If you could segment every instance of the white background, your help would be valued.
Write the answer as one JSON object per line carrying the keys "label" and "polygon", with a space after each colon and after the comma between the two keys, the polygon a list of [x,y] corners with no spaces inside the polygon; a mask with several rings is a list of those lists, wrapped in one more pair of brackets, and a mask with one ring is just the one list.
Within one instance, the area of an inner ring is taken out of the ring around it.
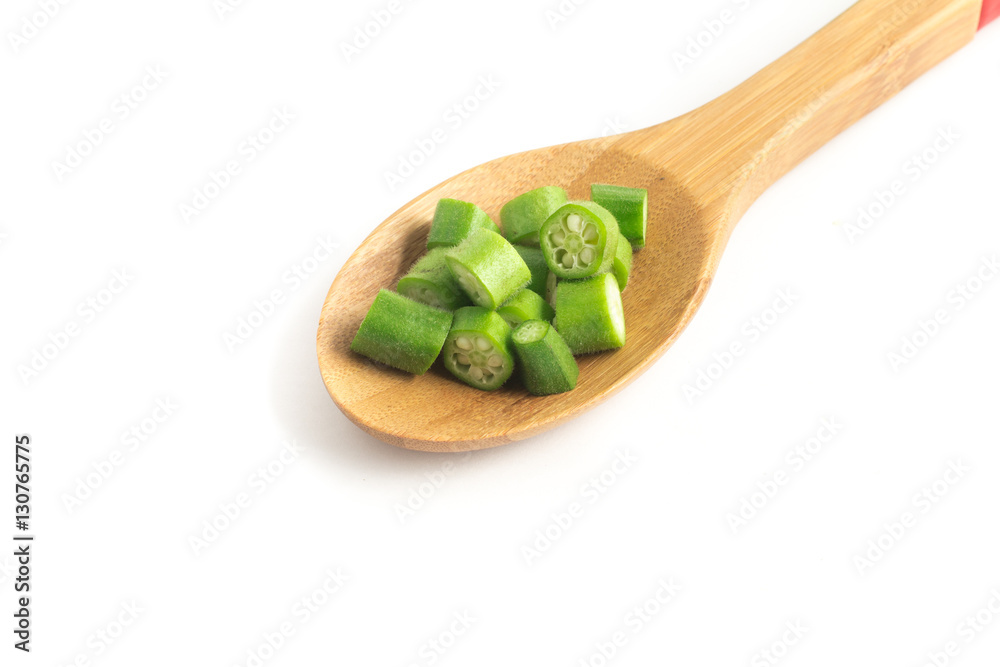
{"label": "white background", "polygon": [[[995,27],[790,173],[752,208],[735,232],[711,292],[690,327],[661,361],[620,395],[564,427],[519,444],[461,457],[396,450],[362,433],[337,411],[320,381],[313,342],[321,303],[342,262],[375,225],[408,200],[451,174],[503,154],[659,123],[710,100],[772,61],[850,6],[849,0],[687,3],[591,0],[553,28],[545,16],[558,2],[407,1],[385,29],[348,62],[340,46],[388,3],[247,2],[220,17],[210,0],[152,3],[105,0],[70,2],[16,52],[8,37],[39,9],[32,0],[10,0],[3,9],[0,55],[0,310],[3,314],[2,438],[29,432],[33,441],[33,653],[13,651],[11,549],[2,547],[4,665],[253,665],[262,645],[265,665],[763,665],[774,642],[784,665],[923,664],[954,639],[958,652],[947,664],[992,665],[1000,654],[1000,614],[970,637],[963,620],[1000,598],[997,429],[1000,279],[989,282],[960,309],[952,293],[1000,250],[996,156],[1000,147],[1000,27]],[[737,19],[682,71],[673,56],[726,6]],[[439,126],[448,140],[393,191],[384,176]],[[845,230],[897,178],[907,191],[853,244]],[[940,308],[949,319],[911,361],[895,369],[888,358]],[[242,169],[202,213],[186,221],[180,210],[234,158]],[[61,181],[53,167],[106,117],[114,130]],[[251,160],[240,146],[283,107],[296,118]],[[726,517],[782,471],[789,479],[737,530]],[[948,127],[960,137],[915,182],[905,170]],[[815,435],[824,418],[843,425],[801,469],[785,456]],[[458,126],[444,115],[491,75],[500,86]],[[148,66],[167,74],[123,120],[116,99],[142,83]],[[225,341],[276,290],[282,303],[238,346]],[[795,304],[756,339],[747,334],[783,289]],[[287,441],[304,450],[266,484],[254,472],[278,457]],[[945,475],[951,462],[968,469],[930,503],[914,497]],[[599,492],[590,482],[625,454],[634,461]],[[13,514],[11,454],[3,455],[3,516]],[[739,340],[748,350],[720,374],[713,357]],[[682,391],[704,371],[721,377],[692,402]],[[285,623],[295,632],[273,653],[263,642]],[[316,593],[338,567],[348,580],[335,594]],[[116,625],[123,603],[142,608],[122,633]],[[242,494],[251,500],[232,521],[218,515]],[[670,578],[681,590],[665,605],[653,597]],[[626,641],[609,661],[599,651],[618,631]],[[915,518],[897,539],[882,534],[908,512]],[[583,511],[566,530],[554,524],[575,502]],[[158,399],[179,406],[160,423],[152,421]],[[458,637],[448,635],[457,613],[475,620]],[[306,617],[295,604],[313,594],[324,603]],[[130,278],[118,294],[103,291],[122,269]],[[858,564],[879,538],[884,548],[870,567]],[[652,598],[646,622],[629,614]],[[148,431],[134,449],[125,433]],[[117,634],[109,648],[97,631]]]}

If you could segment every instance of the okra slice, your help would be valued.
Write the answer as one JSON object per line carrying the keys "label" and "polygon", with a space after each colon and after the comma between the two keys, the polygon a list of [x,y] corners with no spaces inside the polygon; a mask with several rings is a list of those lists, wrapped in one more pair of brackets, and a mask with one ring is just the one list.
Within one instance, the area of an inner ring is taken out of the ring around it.
{"label": "okra slice", "polygon": [[487,229],[494,232],[499,233],[499,229],[495,223],[484,211],[474,204],[464,201],[445,198],[438,202],[428,239],[427,245],[428,249],[443,247],[451,247],[457,245],[473,231],[479,229]]}
{"label": "okra slice", "polygon": [[620,235],[616,220],[610,212],[593,202],[573,201],[559,208],[540,228],[541,249],[551,271],[560,278],[571,279],[580,279],[611,270]]}
{"label": "okra slice", "polygon": [[501,222],[508,240],[513,244],[535,246],[540,245],[538,232],[542,224],[557,210],[569,200],[565,189],[553,186],[545,186],[520,195],[503,206],[500,214]]}
{"label": "okra slice", "polygon": [[525,262],[531,273],[532,278],[527,288],[535,292],[545,298],[548,280],[551,273],[545,260],[542,252],[539,248],[524,246],[514,246],[515,249]]}
{"label": "okra slice", "polygon": [[534,292],[526,288],[519,291],[499,308],[497,312],[511,328],[515,328],[523,322],[529,320],[538,320],[551,321],[555,313],[551,305]]}
{"label": "okra slice", "polygon": [[396,288],[399,293],[413,300],[444,310],[453,311],[461,307],[471,305],[471,301],[460,287],[457,280],[448,267],[446,259],[448,248],[440,247],[432,250],[423,256],[398,283]]}
{"label": "okra slice", "polygon": [[556,296],[557,286],[559,281],[557,276],[553,273],[550,272],[548,278],[546,285],[546,300],[554,309],[556,302]]}
{"label": "okra slice", "polygon": [[624,239],[620,239],[618,245],[613,263],[613,272],[617,280],[620,290],[624,291],[627,285],[633,261],[633,250],[631,244]]}
{"label": "okra slice", "polygon": [[526,388],[532,395],[548,395],[569,391],[575,388],[580,371],[571,350],[562,337],[548,322],[537,320],[529,320],[524,322],[515,329],[512,338],[521,371],[521,377]]}
{"label": "okra slice", "polygon": [[453,324],[444,344],[443,353],[445,367],[460,380],[477,389],[492,390],[499,388],[512,374],[514,367],[514,355],[511,329],[496,312],[481,307],[471,306],[455,311]]}
{"label": "okra slice", "polygon": [[351,344],[352,350],[373,360],[413,374],[423,374],[428,370],[441,351],[452,324],[452,314],[412,300],[383,288],[377,295]]}
{"label": "okra slice", "polygon": [[494,310],[511,296],[530,282],[531,273],[524,261],[511,244],[494,231],[476,230],[457,246],[449,250],[446,256],[447,263],[463,291],[467,294],[475,305]]}
{"label": "okra slice", "polygon": [[616,278],[611,272],[579,281],[560,281],[557,288],[555,326],[574,354],[584,354],[622,347],[625,343],[625,324],[621,295]]}
{"label": "okra slice", "polygon": [[617,220],[622,236],[629,240],[633,248],[641,248],[645,246],[647,220],[648,194],[646,189],[632,188],[621,186],[598,184],[591,184],[591,199],[611,212]]}

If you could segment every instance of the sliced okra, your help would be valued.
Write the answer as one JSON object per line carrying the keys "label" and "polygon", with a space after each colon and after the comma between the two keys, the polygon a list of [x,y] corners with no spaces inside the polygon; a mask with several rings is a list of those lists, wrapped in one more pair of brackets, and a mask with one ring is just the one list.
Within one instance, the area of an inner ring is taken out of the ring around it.
{"label": "sliced okra", "polygon": [[507,238],[512,244],[535,246],[539,244],[539,230],[542,224],[557,210],[569,200],[566,191],[559,187],[547,186],[524,193],[510,201],[501,208],[500,218]]}
{"label": "sliced okra", "polygon": [[517,245],[515,249],[525,262],[531,273],[532,278],[527,288],[535,292],[544,298],[546,294],[547,282],[551,273],[545,260],[542,252],[539,248]]}
{"label": "sliced okra", "polygon": [[470,298],[475,305],[494,310],[511,296],[530,282],[531,273],[524,261],[511,244],[498,234],[487,230],[476,230],[461,243],[447,252],[446,261],[461,288]]}
{"label": "sliced okra", "polygon": [[413,374],[423,374],[428,370],[441,351],[452,324],[452,314],[412,300],[383,288],[376,297],[351,344],[352,350],[373,360]]}
{"label": "sliced okra", "polygon": [[613,263],[613,272],[619,285],[620,290],[624,291],[627,285],[633,261],[633,250],[631,244],[624,239],[620,239],[618,245]]}
{"label": "sliced okra", "polygon": [[546,285],[546,292],[545,294],[546,300],[554,309],[556,302],[556,296],[557,286],[559,281],[557,276],[550,271]]}
{"label": "sliced okra", "polygon": [[428,250],[440,247],[451,247],[457,245],[473,231],[479,229],[486,229],[499,233],[499,229],[493,220],[481,209],[473,203],[448,198],[439,200],[432,223],[427,244]]}
{"label": "sliced okra", "polygon": [[574,354],[584,354],[622,347],[625,343],[625,322],[620,290],[615,276],[611,273],[604,274],[578,281],[560,281],[557,288],[555,326]]}
{"label": "sliced okra", "polygon": [[540,228],[541,248],[550,270],[560,278],[573,280],[587,277],[611,270],[620,235],[617,223],[613,215],[601,206],[588,201],[574,201],[566,204],[556,211]]}
{"label": "sliced okra", "polygon": [[613,185],[593,184],[591,188],[591,199],[611,212],[617,220],[622,236],[628,240],[634,248],[641,248],[645,246],[647,222],[648,194],[646,189],[634,188]]}
{"label": "sliced okra", "polygon": [[472,302],[460,287],[456,279],[447,265],[446,256],[449,249],[443,247],[433,249],[424,255],[397,284],[397,291],[410,299],[441,309],[451,311],[471,304]]}
{"label": "sliced okra", "polygon": [[499,388],[512,374],[514,367],[514,358],[511,329],[496,312],[480,307],[473,306],[458,309],[454,315],[454,321],[445,341],[442,353],[445,367],[460,380],[477,389],[492,390]]}
{"label": "sliced okra", "polygon": [[532,395],[548,395],[569,391],[575,388],[579,373],[579,368],[569,347],[562,337],[549,323],[539,320],[527,320],[515,329],[512,337],[523,381],[526,388]]}
{"label": "sliced okra", "polygon": [[519,291],[499,308],[496,311],[512,329],[516,327],[526,320],[538,320],[551,321],[555,313],[551,305],[535,292],[526,288]]}

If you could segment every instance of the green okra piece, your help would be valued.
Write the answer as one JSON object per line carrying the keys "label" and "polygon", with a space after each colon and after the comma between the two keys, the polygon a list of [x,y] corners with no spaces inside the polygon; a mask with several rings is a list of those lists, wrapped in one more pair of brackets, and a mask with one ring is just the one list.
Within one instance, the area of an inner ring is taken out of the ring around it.
{"label": "green okra piece", "polygon": [[427,244],[428,249],[443,247],[452,247],[459,244],[473,231],[479,229],[487,229],[494,232],[499,233],[499,229],[495,222],[481,209],[473,203],[448,198],[439,200],[431,227]]}
{"label": "green okra piece", "polygon": [[452,324],[452,314],[412,300],[383,288],[377,295],[351,344],[352,350],[373,360],[413,374],[423,374],[428,370],[441,351]]}
{"label": "green okra piece", "polygon": [[430,251],[423,256],[398,283],[396,288],[399,293],[413,300],[444,310],[453,311],[461,307],[472,305],[471,301],[460,287],[456,278],[447,265],[446,256],[449,249],[444,246]]}
{"label": "green okra piece", "polygon": [[555,326],[574,354],[584,354],[623,347],[626,337],[623,306],[617,280],[611,272],[600,275],[579,281],[560,281],[557,288]]}
{"label": "green okra piece", "polygon": [[488,391],[498,389],[511,375],[514,368],[514,354],[511,329],[496,312],[480,307],[472,306],[456,310],[450,332],[445,340],[442,354],[445,367],[458,379],[475,388]]}
{"label": "green okra piece", "polygon": [[549,323],[539,320],[529,320],[524,322],[514,330],[512,338],[524,385],[532,395],[548,395],[569,391],[575,388],[579,373],[579,368],[569,347],[560,334]]}
{"label": "green okra piece", "polygon": [[555,307],[557,286],[559,281],[557,276],[553,273],[550,272],[547,280],[545,297],[547,302],[554,308]]}
{"label": "green okra piece", "polygon": [[598,184],[591,184],[591,199],[611,212],[617,220],[622,236],[628,240],[635,249],[645,247],[648,207],[648,194],[646,189],[632,188],[622,186]]}
{"label": "green okra piece", "polygon": [[613,272],[619,285],[620,290],[624,291],[628,283],[633,261],[633,250],[631,244],[622,239],[618,242],[618,245],[613,263]]}
{"label": "green okra piece", "polygon": [[498,234],[487,230],[476,230],[457,246],[449,250],[446,256],[447,263],[463,291],[467,294],[475,305],[494,310],[511,296],[530,282],[532,274],[524,261],[511,244]]}
{"label": "green okra piece", "polygon": [[555,314],[554,308],[535,292],[525,288],[518,292],[496,310],[497,312],[512,329],[516,327],[526,320],[536,320],[551,321]]}
{"label": "green okra piece", "polygon": [[545,298],[548,280],[551,273],[540,248],[526,246],[516,245],[515,249],[525,262],[531,273],[532,278],[527,288],[535,292]]}
{"label": "green okra piece", "polygon": [[574,201],[561,206],[540,228],[540,240],[542,252],[551,271],[561,278],[573,280],[592,276],[612,269],[620,235],[617,222],[611,213],[595,203],[586,201]]}
{"label": "green okra piece", "polygon": [[569,200],[565,189],[553,186],[546,186],[525,193],[508,202],[501,209],[500,218],[507,238],[512,244],[538,246],[539,242],[538,232],[542,224],[557,210]]}

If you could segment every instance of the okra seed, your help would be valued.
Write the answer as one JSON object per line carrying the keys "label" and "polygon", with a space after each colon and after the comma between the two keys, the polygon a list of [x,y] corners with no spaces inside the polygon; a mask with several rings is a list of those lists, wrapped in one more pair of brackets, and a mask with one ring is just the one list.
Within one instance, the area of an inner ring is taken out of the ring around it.
{"label": "okra seed", "polygon": [[461,364],[466,365],[470,365],[470,358],[466,355],[460,353],[456,355],[456,360]]}
{"label": "okra seed", "polygon": [[460,336],[456,338],[455,344],[459,349],[466,350],[471,350],[473,345],[471,341],[468,337],[464,336]]}
{"label": "okra seed", "polygon": [[488,361],[488,365],[492,367],[497,368],[502,366],[503,362],[499,355],[494,354],[489,357]]}
{"label": "okra seed", "polygon": [[476,337],[475,342],[477,348],[481,351],[485,351],[492,350],[493,346],[486,338],[482,337]]}
{"label": "okra seed", "polygon": [[591,247],[586,247],[580,252],[579,257],[583,264],[590,264],[595,258],[595,252]]}
{"label": "okra seed", "polygon": [[566,219],[566,223],[569,229],[574,232],[580,232],[582,228],[583,219],[580,215],[576,214],[570,214]]}
{"label": "okra seed", "polygon": [[469,371],[470,376],[475,380],[480,381],[484,379],[484,374],[482,370],[477,366],[472,366]]}
{"label": "okra seed", "polygon": [[583,234],[583,239],[589,243],[596,243],[599,238],[599,233],[595,225],[589,223],[585,228]]}

